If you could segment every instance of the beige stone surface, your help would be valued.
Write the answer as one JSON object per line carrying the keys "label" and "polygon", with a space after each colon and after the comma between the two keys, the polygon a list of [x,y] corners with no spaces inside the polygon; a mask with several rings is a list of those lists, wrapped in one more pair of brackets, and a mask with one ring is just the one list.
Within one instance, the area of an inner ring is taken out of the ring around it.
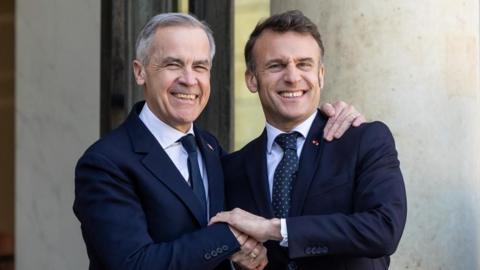
{"label": "beige stone surface", "polygon": [[56,1],[52,0],[37,1],[31,0],[16,0],[16,6],[16,98],[16,162],[15,166],[16,180],[16,200],[15,204],[16,218],[16,269],[23,270],[38,269],[61,270],[88,269],[88,260],[79,225],[72,211],[74,195],[74,165],[85,149],[99,137],[100,100],[100,1],[90,0],[81,1],[71,0]]}
{"label": "beige stone surface", "polygon": [[386,122],[392,130],[396,140],[407,189],[409,211],[406,229],[398,250],[392,259],[391,269],[416,269],[420,270],[441,269],[480,269],[480,205],[480,125],[479,54],[479,1],[426,0],[422,1],[372,0],[355,1],[345,0],[294,1],[272,0],[272,13],[295,8],[301,10],[316,22],[324,38],[326,49],[326,86],[322,95],[323,100],[343,99],[356,105],[370,119],[377,119]]}

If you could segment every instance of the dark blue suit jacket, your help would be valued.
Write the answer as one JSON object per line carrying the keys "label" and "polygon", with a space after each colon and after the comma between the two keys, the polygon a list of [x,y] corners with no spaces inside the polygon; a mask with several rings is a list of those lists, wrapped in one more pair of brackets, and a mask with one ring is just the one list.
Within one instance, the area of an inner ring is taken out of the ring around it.
{"label": "dark blue suit jacket", "polygon": [[[268,269],[295,269],[358,270],[387,269],[389,264],[389,256],[395,251],[401,237],[406,219],[406,195],[393,138],[387,127],[379,122],[364,124],[357,128],[350,128],[340,139],[329,142],[323,140],[323,129],[326,121],[319,112],[307,136],[301,155],[299,171],[293,187],[291,208],[287,219],[288,239],[288,248],[279,247],[278,242],[267,242],[269,261]],[[227,208],[238,207],[253,213],[269,218],[273,217],[268,186],[266,159],[266,131],[261,136],[251,142],[239,151],[226,156],[223,160]]]}
{"label": "dark blue suit jacket", "polygon": [[[193,192],[162,148],[138,117],[144,102],[136,105],[125,122],[118,128],[98,141],[88,149],[78,162],[75,173],[75,194],[74,211],[80,222],[90,261],[90,269],[110,269],[114,270],[137,269],[213,269],[218,266],[229,268],[228,257],[238,250],[239,246],[234,236],[225,224],[218,224],[207,227],[207,218],[203,216],[198,201]],[[195,127],[195,134],[207,168],[209,187],[210,213],[211,217],[224,208],[224,189],[220,158],[223,152],[216,139],[211,135]]]}

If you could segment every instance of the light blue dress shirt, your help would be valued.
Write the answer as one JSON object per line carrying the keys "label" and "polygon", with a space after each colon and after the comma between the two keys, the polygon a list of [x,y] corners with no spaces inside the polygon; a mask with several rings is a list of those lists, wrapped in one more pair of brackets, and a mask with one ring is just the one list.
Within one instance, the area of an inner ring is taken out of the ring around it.
{"label": "light blue dress shirt", "polygon": [[[267,164],[268,180],[270,195],[270,201],[272,194],[274,173],[276,168],[281,160],[283,156],[284,152],[282,148],[275,142],[275,138],[282,133],[285,133],[285,131],[280,130],[271,125],[267,121],[266,125],[267,139],[267,149],[266,156]],[[313,122],[318,112],[316,111],[303,122],[287,133],[297,132],[303,136],[297,136],[297,156],[300,157],[301,152],[307,136]],[[280,219],[281,223],[281,234],[283,239],[280,243],[281,247],[282,246],[288,247],[288,234],[286,222],[285,218]]]}

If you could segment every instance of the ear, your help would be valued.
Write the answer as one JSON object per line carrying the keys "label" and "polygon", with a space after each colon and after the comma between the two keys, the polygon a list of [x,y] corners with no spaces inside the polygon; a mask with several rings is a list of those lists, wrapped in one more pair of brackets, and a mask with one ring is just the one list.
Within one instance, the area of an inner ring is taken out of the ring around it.
{"label": "ear", "polygon": [[248,70],[245,73],[245,81],[247,86],[250,91],[250,92],[254,93],[258,91],[258,84],[257,79],[253,72],[252,72]]}
{"label": "ear", "polygon": [[134,75],[137,85],[141,85],[145,84],[145,72],[144,68],[142,64],[139,60],[134,60],[133,63],[133,71]]}
{"label": "ear", "polygon": [[320,89],[323,89],[324,85],[325,68],[323,64],[321,64],[319,70],[319,76],[318,74],[319,81],[319,85]]}

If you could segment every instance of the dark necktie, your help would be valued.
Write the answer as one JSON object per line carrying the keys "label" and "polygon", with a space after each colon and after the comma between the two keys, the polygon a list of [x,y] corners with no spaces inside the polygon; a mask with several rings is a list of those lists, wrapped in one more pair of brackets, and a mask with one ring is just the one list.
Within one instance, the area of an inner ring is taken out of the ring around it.
{"label": "dark necktie", "polygon": [[202,178],[200,172],[197,153],[197,146],[195,138],[192,134],[188,134],[181,138],[180,140],[183,146],[188,154],[188,161],[189,181],[194,193],[198,198],[201,203],[205,218],[207,215],[207,210],[206,212],[207,207],[205,191]]}
{"label": "dark necktie", "polygon": [[298,132],[288,133],[284,133],[279,135],[275,138],[275,142],[284,150],[284,154],[274,173],[272,193],[272,206],[276,218],[286,218],[289,212],[291,197],[291,193],[293,186],[293,180],[295,179],[298,168],[297,143],[297,138],[300,134]]}

